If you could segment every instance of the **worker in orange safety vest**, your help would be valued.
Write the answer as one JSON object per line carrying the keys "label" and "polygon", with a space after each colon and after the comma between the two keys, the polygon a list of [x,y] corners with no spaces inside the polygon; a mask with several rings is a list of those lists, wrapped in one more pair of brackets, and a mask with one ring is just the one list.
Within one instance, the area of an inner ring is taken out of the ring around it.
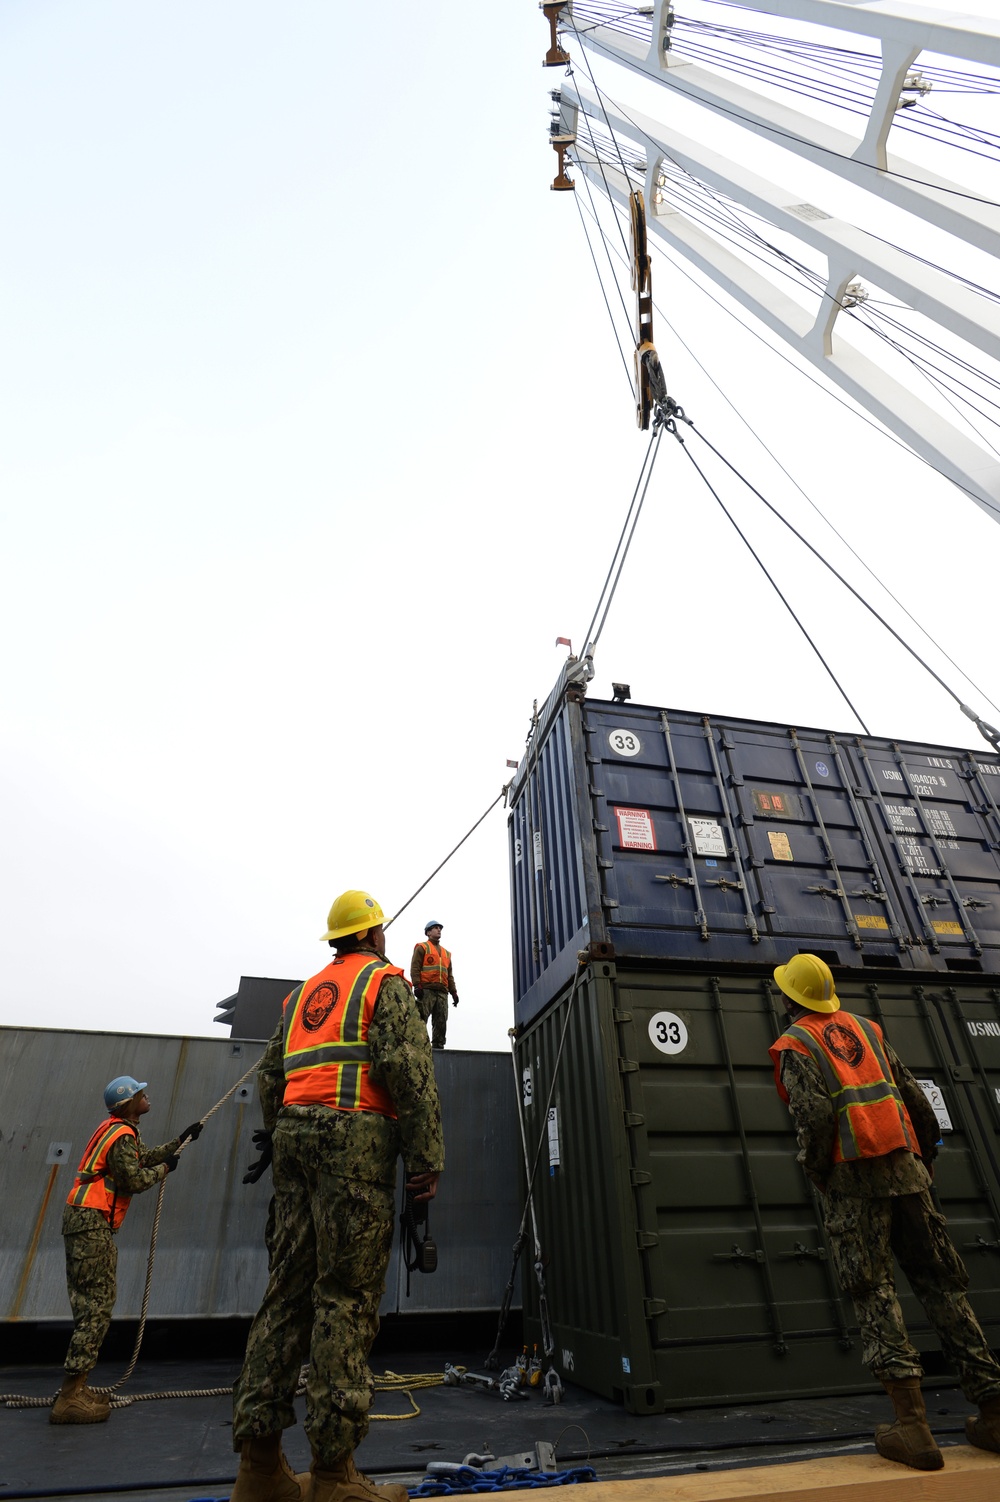
{"label": "worker in orange safety vest", "polygon": [[945,1462],[929,1427],[921,1390],[922,1365],[906,1329],[895,1286],[892,1256],[899,1262],[968,1398],[981,1411],[965,1420],[969,1442],[1000,1454],[1000,1369],[966,1296],[969,1277],[929,1191],[941,1133],[936,1115],[920,1086],[893,1051],[876,1022],[842,1010],[830,967],[817,955],[801,953],[773,972],[786,1001],[789,1025],[769,1050],[779,1094],[789,1107],[797,1131],[800,1164],[821,1193],[824,1222],[838,1279],[853,1303],[862,1338],[862,1357],[890,1395],[897,1420],[876,1428],[875,1447],[883,1457],[920,1470],[939,1470]]}
{"label": "worker in orange safety vest", "polygon": [[116,1294],[117,1249],[114,1237],[124,1221],[132,1196],[159,1184],[177,1166],[180,1144],[201,1134],[202,1122],[195,1122],[175,1138],[155,1148],[145,1148],[139,1132],[139,1119],[150,1110],[145,1083],[128,1076],[117,1076],[104,1089],[104,1104],[110,1115],[96,1128],[84,1152],[63,1212],[62,1234],[65,1246],[68,1291],[75,1326],[65,1361],[65,1379],[50,1411],[50,1423],[83,1424],[107,1421],[111,1407],[107,1395],[86,1386],[86,1378],[95,1365],[111,1320]]}
{"label": "worker in orange safety vest", "polygon": [[448,1014],[448,999],[450,994],[453,1006],[458,1006],[459,999],[453,974],[451,953],[441,945],[442,924],[437,920],[431,920],[424,926],[425,941],[417,943],[413,951],[410,974],[418,1009],[425,1024],[430,1018],[432,1029],[432,1047],[439,1050],[445,1048]]}

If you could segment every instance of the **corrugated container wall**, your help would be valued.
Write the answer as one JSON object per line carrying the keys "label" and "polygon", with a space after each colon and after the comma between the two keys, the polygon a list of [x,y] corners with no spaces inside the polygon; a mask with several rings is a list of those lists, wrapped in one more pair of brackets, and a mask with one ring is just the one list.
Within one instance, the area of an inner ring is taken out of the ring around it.
{"label": "corrugated container wall", "polygon": [[[835,1281],[817,1196],[799,1167],[787,1109],[778,1098],[767,1050],[784,1025],[780,994],[767,977],[720,966],[715,974],[594,961],[516,1040],[528,1153],[542,1149],[534,1193],[556,1365],[563,1375],[640,1413],[715,1401],[777,1400],[870,1388],[851,1308]],[[987,979],[962,976],[867,976],[837,977],[843,1006],[878,1021],[937,1106],[943,1140],[934,1185],[971,1276],[970,1299],[994,1347],[1000,1336],[1000,990]],[[903,1314],[920,1351],[939,1351],[923,1310],[901,1280]],[[528,1267],[524,1281],[528,1341],[544,1340],[534,1276]]]}
{"label": "corrugated container wall", "polygon": [[801,949],[819,952],[833,965],[870,969],[934,972],[1000,973],[1000,761],[975,752],[594,700],[571,688],[550,698],[514,783],[509,821],[516,1015],[521,1025],[531,1020],[567,985],[579,952],[630,963],[723,965],[769,970]]}
{"label": "corrugated container wall", "polygon": [[[2,1027],[0,1034],[0,1172],[4,1209],[0,1219],[0,1320],[69,1320],[61,1213],[83,1148],[101,1117],[101,1092],[107,1079],[126,1072],[148,1081],[152,1109],[142,1123],[146,1142],[159,1143],[208,1110],[264,1051],[260,1042]],[[434,1275],[413,1274],[407,1299],[406,1274],[394,1245],[382,1315],[496,1309],[501,1302],[520,1213],[518,1175],[520,1148],[509,1054],[446,1050],[434,1055],[446,1135],[447,1165],[431,1216],[440,1262]],[[208,1122],[166,1183],[149,1312],[156,1319],[235,1317],[255,1314],[266,1283],[265,1223],[271,1192],[270,1174],[252,1187],[242,1183],[246,1164],[258,1156],[250,1138],[261,1119],[253,1077]],[[137,1196],[118,1238],[118,1319],[139,1315],[156,1191]]]}

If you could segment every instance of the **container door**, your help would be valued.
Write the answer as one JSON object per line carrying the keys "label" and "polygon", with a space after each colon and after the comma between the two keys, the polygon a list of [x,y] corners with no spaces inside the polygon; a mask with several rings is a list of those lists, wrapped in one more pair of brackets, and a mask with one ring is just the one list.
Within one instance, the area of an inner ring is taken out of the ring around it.
{"label": "container door", "polygon": [[629,712],[624,706],[611,717],[605,705],[598,716],[591,705],[587,712],[588,758],[591,764],[598,851],[610,938],[619,953],[678,959],[717,957],[768,960],[769,954],[755,951],[761,937],[708,721],[661,711]]}
{"label": "container door", "polygon": [[[666,1307],[654,1323],[654,1340],[662,1349],[753,1340],[786,1357],[802,1335],[826,1337],[837,1369],[848,1336],[849,1312],[836,1287],[813,1192],[797,1166],[788,1115],[775,1090],[768,1050],[780,1028],[766,981],[728,975],[723,978],[631,976],[619,973],[620,1007],[631,1016],[642,1082],[648,1160],[658,1220],[660,1294]],[[803,1387],[815,1378],[802,1374]]]}
{"label": "container door", "polygon": [[860,962],[900,964],[908,948],[905,925],[894,893],[882,876],[877,850],[853,791],[851,769],[836,738],[822,733],[742,725],[718,728],[734,802],[767,927],[781,943],[782,958],[804,946],[823,949],[834,962],[856,965]]}
{"label": "container door", "polygon": [[922,751],[859,741],[851,750],[860,784],[867,799],[872,827],[883,853],[883,861],[916,945],[920,946],[941,968],[975,970],[996,969],[1000,961],[1000,863],[997,858],[998,834],[991,827],[979,787],[960,757],[934,756]]}

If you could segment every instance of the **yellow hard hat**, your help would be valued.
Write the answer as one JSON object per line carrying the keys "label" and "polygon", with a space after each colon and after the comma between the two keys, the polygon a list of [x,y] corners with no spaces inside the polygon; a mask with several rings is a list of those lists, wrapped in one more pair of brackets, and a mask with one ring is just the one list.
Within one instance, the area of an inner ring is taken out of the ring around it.
{"label": "yellow hard hat", "polygon": [[359,890],[350,890],[337,897],[329,910],[327,931],[321,938],[328,941],[379,926],[384,922],[384,913],[377,901],[366,892]]}
{"label": "yellow hard hat", "polygon": [[821,958],[808,952],[796,955],[785,965],[776,967],[773,973],[774,979],[784,994],[799,1005],[817,1012],[830,1013],[838,1011],[840,1007],[831,970]]}

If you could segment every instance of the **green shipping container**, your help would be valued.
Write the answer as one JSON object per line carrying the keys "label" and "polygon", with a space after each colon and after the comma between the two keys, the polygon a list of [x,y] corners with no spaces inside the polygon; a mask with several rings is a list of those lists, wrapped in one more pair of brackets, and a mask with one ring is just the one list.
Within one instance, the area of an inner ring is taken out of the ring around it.
{"label": "green shipping container", "polygon": [[[528,1154],[541,1144],[534,1196],[556,1366],[564,1376],[639,1413],[720,1401],[774,1400],[870,1389],[850,1302],[838,1290],[822,1226],[818,1197],[795,1161],[796,1144],[787,1110],[776,1093],[768,1049],[785,1024],[780,994],[766,975],[630,970],[599,960],[518,1036],[515,1045]],[[870,972],[837,982],[843,1007],[882,1023],[889,1040],[934,1100],[943,1129],[934,1187],[971,1277],[970,1298],[993,1346],[1000,1342],[1000,991],[985,978],[948,977],[950,984],[921,984],[895,977],[875,982]],[[939,1353],[939,1343],[900,1273],[904,1317],[920,1351]],[[528,1340],[542,1342],[537,1283],[529,1267],[524,1277]]]}

